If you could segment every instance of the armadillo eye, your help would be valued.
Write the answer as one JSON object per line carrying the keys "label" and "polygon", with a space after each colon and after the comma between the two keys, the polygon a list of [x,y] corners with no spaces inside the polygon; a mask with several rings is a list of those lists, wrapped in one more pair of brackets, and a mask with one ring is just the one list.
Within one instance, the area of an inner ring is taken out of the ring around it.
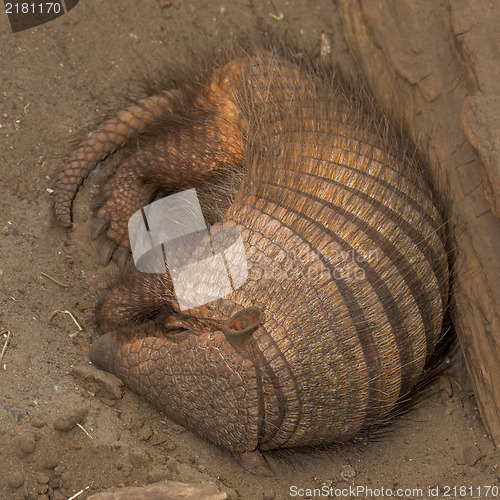
{"label": "armadillo eye", "polygon": [[263,317],[261,309],[257,307],[253,306],[241,310],[234,314],[228,321],[227,325],[223,329],[224,333],[229,336],[243,336],[250,333],[261,324]]}

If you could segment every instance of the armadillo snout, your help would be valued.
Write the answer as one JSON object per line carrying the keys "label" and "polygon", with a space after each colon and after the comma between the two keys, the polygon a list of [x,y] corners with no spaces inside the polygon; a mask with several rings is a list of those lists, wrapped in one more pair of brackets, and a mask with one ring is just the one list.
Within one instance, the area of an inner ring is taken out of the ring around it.
{"label": "armadillo snout", "polygon": [[89,355],[90,361],[100,369],[111,372],[113,371],[113,362],[117,347],[111,333],[109,333],[100,337],[91,344]]}

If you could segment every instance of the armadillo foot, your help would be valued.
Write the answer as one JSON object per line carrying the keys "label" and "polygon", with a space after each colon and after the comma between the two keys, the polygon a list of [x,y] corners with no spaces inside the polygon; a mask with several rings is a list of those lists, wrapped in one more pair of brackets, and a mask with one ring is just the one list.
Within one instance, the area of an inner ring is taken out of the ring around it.
{"label": "armadillo foot", "polygon": [[99,329],[103,332],[109,332],[129,326],[136,325],[155,319],[160,313],[167,316],[172,313],[171,303],[173,299],[173,287],[169,274],[143,273],[134,269],[109,289],[104,297],[98,304],[96,310],[96,319]]}
{"label": "armadillo foot", "polygon": [[[144,185],[139,176],[140,168],[134,162],[134,157],[130,157],[120,165],[117,171],[104,185],[102,191],[102,202],[97,208],[91,230],[94,238],[99,237],[99,248],[100,263],[105,266],[114,255],[116,249],[121,249],[127,252],[130,247],[128,232],[128,221],[133,214],[151,201],[155,189],[150,185]],[[123,251],[117,253],[115,259],[120,264],[124,264],[127,259],[119,256],[124,255]]]}
{"label": "armadillo foot", "polygon": [[243,468],[249,472],[256,475],[269,477],[273,475],[268,463],[262,454],[259,450],[255,450],[250,452],[245,452],[237,454],[238,461]]}

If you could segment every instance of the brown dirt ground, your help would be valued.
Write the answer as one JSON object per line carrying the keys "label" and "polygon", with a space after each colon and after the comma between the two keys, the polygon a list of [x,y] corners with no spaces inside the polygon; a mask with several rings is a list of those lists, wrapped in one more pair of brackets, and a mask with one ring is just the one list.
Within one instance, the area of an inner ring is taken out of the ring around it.
{"label": "brown dirt ground", "polygon": [[[0,368],[0,499],[67,499],[82,488],[89,487],[78,499],[113,486],[145,484],[167,478],[186,482],[212,480],[233,499],[289,498],[290,487],[310,488],[331,485],[345,488],[351,485],[379,488],[422,488],[423,494],[407,491],[401,498],[430,498],[427,488],[439,486],[443,498],[446,486],[473,486],[463,497],[484,496],[486,486],[499,485],[500,456],[485,433],[460,353],[453,360],[446,375],[433,385],[431,395],[396,422],[381,437],[367,443],[346,445],[334,450],[269,453],[267,457],[275,474],[271,479],[253,476],[242,470],[231,457],[173,423],[127,389],[117,401],[92,395],[96,388],[75,376],[72,369],[89,367],[87,350],[93,334],[92,309],[97,295],[114,271],[114,265],[104,269],[97,264],[96,249],[89,237],[89,207],[93,190],[89,181],[75,205],[76,229],[68,235],[53,226],[50,193],[59,157],[90,121],[99,121],[107,104],[122,90],[144,58],[160,67],[167,58],[185,58],[193,46],[206,40],[229,40],[242,32],[252,34],[260,23],[293,35],[306,47],[318,46],[322,32],[331,34],[338,61],[349,61],[340,38],[333,1],[306,2],[235,0],[229,2],[201,0],[164,2],[160,0],[124,1],[87,0],[63,17],[36,28],[12,35],[5,16],[0,15],[0,194],[0,330],[10,330],[12,337]],[[93,437],[92,441],[78,426],[64,432],[54,429],[54,422],[82,410],[88,411],[81,424]],[[69,316],[58,313],[51,324],[49,318],[54,310],[70,310],[84,328],[75,338],[76,327]],[[42,275],[42,271],[68,285],[65,289]],[[353,495],[349,498],[385,498],[374,494]],[[451,490],[448,498],[460,497]]]}

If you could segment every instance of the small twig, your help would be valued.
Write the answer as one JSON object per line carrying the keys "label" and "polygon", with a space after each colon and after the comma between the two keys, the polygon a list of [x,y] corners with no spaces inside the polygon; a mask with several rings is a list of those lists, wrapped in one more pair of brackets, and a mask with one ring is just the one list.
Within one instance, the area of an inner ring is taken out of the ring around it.
{"label": "small twig", "polygon": [[89,437],[92,442],[94,442],[94,439],[90,434],[81,424],[77,423],[76,425]]}
{"label": "small twig", "polygon": [[64,287],[65,288],[69,288],[69,285],[68,285],[57,280],[51,276],[44,272],[41,272],[40,274],[45,277],[49,279],[60,286]]}
{"label": "small twig", "polygon": [[56,314],[61,313],[69,315],[72,319],[76,325],[79,331],[83,331],[83,329],[77,321],[76,319],[70,311],[66,310],[57,310],[53,311],[49,318],[49,321],[52,325],[52,320]]}
{"label": "small twig", "polygon": [[0,365],[3,361],[3,358],[9,343],[11,335],[11,332],[7,330],[3,330],[5,331],[0,332],[0,336],[1,335],[7,334],[7,336],[1,352],[0,355]]}
{"label": "small twig", "polygon": [[90,486],[86,486],[86,487],[82,489],[67,499],[68,500],[73,500],[79,496],[84,492],[90,488]]}
{"label": "small twig", "polygon": [[444,370],[444,372],[449,378],[449,379],[455,383],[461,392],[463,392],[463,388],[461,384],[458,381],[451,373],[449,370]]}

